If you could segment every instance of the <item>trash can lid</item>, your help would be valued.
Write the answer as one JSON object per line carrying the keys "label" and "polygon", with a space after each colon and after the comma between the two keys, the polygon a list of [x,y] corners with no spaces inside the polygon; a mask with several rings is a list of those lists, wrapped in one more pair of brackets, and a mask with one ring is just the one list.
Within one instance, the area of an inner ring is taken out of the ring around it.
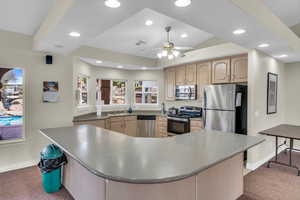
{"label": "trash can lid", "polygon": [[42,160],[43,159],[55,159],[60,157],[64,154],[63,153],[60,149],[59,147],[54,144],[49,144],[51,145],[46,146],[41,153]]}

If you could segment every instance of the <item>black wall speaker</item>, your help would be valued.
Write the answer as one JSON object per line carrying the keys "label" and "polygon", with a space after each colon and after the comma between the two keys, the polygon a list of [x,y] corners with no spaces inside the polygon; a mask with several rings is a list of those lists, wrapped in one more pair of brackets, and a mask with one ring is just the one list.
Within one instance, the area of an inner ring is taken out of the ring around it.
{"label": "black wall speaker", "polygon": [[46,55],[45,59],[46,57],[46,64],[50,64],[48,65],[53,64],[53,56],[51,55]]}

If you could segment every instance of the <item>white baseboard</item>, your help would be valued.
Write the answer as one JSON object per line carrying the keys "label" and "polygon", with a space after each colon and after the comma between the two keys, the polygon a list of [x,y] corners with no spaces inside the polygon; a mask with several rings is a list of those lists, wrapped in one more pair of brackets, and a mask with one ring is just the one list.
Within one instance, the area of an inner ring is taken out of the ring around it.
{"label": "white baseboard", "polygon": [[21,163],[10,165],[4,167],[0,167],[0,173],[2,173],[10,171],[24,168],[33,166],[37,165],[37,161],[31,160],[33,161],[28,161]]}
{"label": "white baseboard", "polygon": [[[275,156],[275,150],[274,152],[268,155],[268,156],[261,160],[255,163],[248,163],[246,164],[246,168],[252,171],[253,171],[258,168],[271,159]],[[278,155],[280,153],[288,147],[286,145],[282,145],[284,146],[279,147],[278,151]]]}

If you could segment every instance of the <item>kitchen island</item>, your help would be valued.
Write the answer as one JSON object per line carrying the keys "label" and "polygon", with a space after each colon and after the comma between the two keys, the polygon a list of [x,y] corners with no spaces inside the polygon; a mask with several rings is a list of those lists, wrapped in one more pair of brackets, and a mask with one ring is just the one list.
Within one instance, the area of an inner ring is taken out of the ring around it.
{"label": "kitchen island", "polygon": [[109,130],[87,125],[47,129],[40,130],[44,135],[64,150],[68,158],[68,163],[64,168],[63,183],[65,187],[75,199],[104,200],[182,200],[209,200],[234,200],[243,194],[243,152],[248,149],[264,141],[260,138],[221,132],[204,130],[187,134],[163,138],[140,138],[132,137]]}

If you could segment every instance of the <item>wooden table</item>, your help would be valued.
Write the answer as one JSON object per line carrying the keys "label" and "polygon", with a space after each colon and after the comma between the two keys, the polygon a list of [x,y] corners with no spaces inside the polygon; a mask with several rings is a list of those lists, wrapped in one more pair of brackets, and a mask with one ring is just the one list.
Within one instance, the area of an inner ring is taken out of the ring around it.
{"label": "wooden table", "polygon": [[[273,163],[297,169],[298,175],[299,177],[300,175],[300,170],[297,166],[293,164],[292,159],[292,150],[296,151],[300,151],[299,149],[295,149],[293,146],[294,144],[294,140],[300,140],[300,126],[291,125],[285,124],[284,124],[277,126],[260,132],[258,133],[265,135],[272,136],[276,138],[276,143],[275,147],[276,151],[275,156],[275,160],[270,160],[268,163],[267,167],[270,167],[270,164]],[[286,144],[286,140],[283,144],[278,145],[278,138],[282,138],[289,139],[290,141],[290,145],[284,150],[286,154],[288,149],[289,151],[289,164],[281,162],[278,161],[278,148],[281,146]]]}

